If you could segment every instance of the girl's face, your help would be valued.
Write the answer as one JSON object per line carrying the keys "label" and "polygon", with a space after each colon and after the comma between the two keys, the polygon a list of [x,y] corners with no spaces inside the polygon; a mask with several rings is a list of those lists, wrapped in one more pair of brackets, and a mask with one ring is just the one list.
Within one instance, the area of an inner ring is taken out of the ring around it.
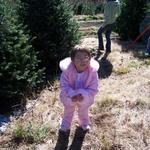
{"label": "girl's face", "polygon": [[86,52],[77,52],[73,60],[72,60],[77,70],[77,72],[79,72],[80,73],[85,71],[88,67],[90,63],[90,58]]}

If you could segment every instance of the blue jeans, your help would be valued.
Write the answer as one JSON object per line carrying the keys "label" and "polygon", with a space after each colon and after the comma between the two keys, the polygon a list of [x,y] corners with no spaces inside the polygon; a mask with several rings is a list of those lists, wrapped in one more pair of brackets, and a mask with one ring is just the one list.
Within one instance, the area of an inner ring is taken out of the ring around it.
{"label": "blue jeans", "polygon": [[103,40],[102,33],[105,33],[106,41],[106,52],[111,52],[111,41],[110,37],[114,24],[111,24],[107,25],[105,27],[101,26],[98,31],[98,50],[104,50]]}
{"label": "blue jeans", "polygon": [[147,47],[147,51],[150,55],[150,37],[148,38]]}

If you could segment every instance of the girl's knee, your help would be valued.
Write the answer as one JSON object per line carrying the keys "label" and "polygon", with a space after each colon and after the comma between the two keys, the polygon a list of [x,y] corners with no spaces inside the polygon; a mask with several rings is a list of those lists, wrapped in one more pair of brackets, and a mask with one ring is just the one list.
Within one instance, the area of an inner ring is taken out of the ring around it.
{"label": "girl's knee", "polygon": [[61,100],[62,104],[66,107],[70,107],[73,106],[73,103],[71,99],[69,98],[64,98],[62,99]]}
{"label": "girl's knee", "polygon": [[80,106],[86,108],[90,107],[93,103],[93,101],[87,100],[88,101],[84,100],[81,102],[80,101]]}

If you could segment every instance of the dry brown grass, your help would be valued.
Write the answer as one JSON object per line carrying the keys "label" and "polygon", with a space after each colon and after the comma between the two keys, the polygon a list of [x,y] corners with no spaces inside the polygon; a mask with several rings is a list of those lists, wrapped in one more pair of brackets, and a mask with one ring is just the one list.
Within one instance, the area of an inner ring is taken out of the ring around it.
{"label": "dry brown grass", "polygon": [[[82,147],[82,150],[149,150],[150,148],[150,70],[149,59],[140,59],[134,56],[134,54],[130,51],[126,53],[122,53],[123,46],[117,43],[119,42],[115,40],[112,42],[113,51],[108,58],[108,60],[113,67],[111,74],[105,78],[101,77],[99,82],[99,86],[100,90],[95,99],[95,103],[90,110],[91,126],[91,132],[86,134]],[[39,150],[53,150],[56,144],[58,136],[57,132],[58,132],[60,118],[63,112],[63,108],[61,103],[59,101],[59,83],[57,80],[54,84],[54,89],[48,87],[42,91],[40,95],[33,105],[29,99],[28,104],[28,111],[24,114],[18,118],[14,118],[12,122],[8,125],[8,129],[6,133],[0,137],[0,149],[15,150],[30,150],[34,149]],[[25,140],[18,143],[14,142],[13,138],[16,134],[14,132],[18,125],[27,128],[30,123],[32,126],[41,127],[48,124],[48,134],[42,142],[36,141],[32,143],[25,141]],[[86,38],[81,41],[81,44],[87,47],[92,48],[96,48],[97,44],[97,38]],[[73,139],[75,128],[75,121],[73,121],[71,132],[69,146]],[[131,71],[120,71],[124,73],[116,73],[117,68],[126,68]]]}

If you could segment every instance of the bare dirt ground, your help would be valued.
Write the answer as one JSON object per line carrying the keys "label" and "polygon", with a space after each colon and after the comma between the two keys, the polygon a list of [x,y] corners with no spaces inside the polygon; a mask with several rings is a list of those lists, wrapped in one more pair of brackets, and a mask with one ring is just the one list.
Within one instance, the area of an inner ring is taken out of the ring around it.
{"label": "bare dirt ground", "polygon": [[[76,119],[76,113],[72,126],[68,146],[68,150],[140,150],[150,150],[150,58],[145,58],[141,57],[140,50],[146,49],[146,45],[136,44],[132,50],[123,53],[129,42],[124,42],[114,38],[112,41],[112,52],[106,61],[99,59],[100,68],[98,72],[99,76],[99,92],[96,96],[94,104],[90,110],[91,125],[91,129],[89,133],[84,133],[77,130],[75,125]],[[39,150],[53,150],[59,145],[65,143],[60,143],[60,138],[58,134],[59,124],[60,118],[63,112],[62,104],[59,101],[59,83],[57,80],[52,87],[50,86],[44,89],[35,102],[29,100],[29,104],[27,106],[28,111],[20,117],[14,118],[8,126],[8,129],[5,134],[0,137],[0,149],[13,150],[30,150],[34,149]],[[93,36],[83,38],[80,45],[93,49],[97,49],[97,37],[91,37]],[[38,140],[34,137],[35,133],[27,137],[26,134],[32,132],[36,129],[41,127],[47,129],[45,133],[44,131],[39,132],[41,136]],[[19,133],[14,132],[20,127],[22,127]],[[43,135],[47,135],[43,139]]]}

